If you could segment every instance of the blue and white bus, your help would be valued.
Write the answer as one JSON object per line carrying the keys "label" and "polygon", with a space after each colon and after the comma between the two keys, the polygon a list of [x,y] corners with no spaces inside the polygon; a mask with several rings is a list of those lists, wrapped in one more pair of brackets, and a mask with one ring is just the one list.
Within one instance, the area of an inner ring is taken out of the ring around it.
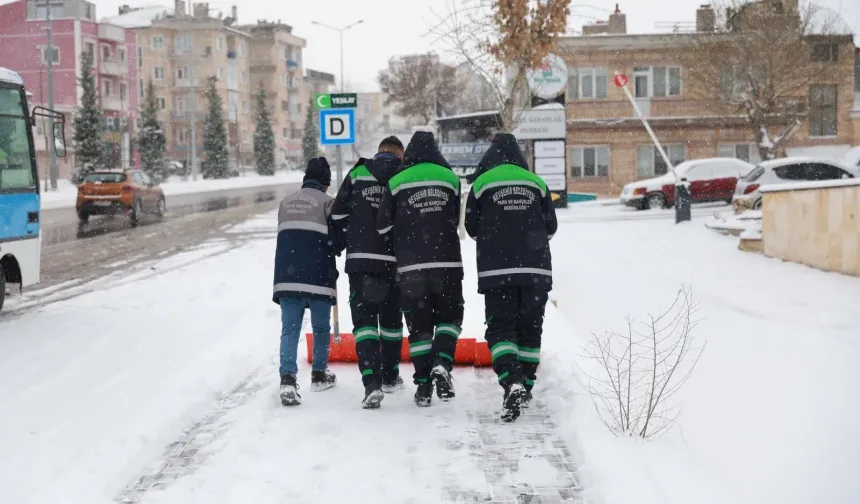
{"label": "blue and white bus", "polygon": [[65,156],[64,115],[36,106],[31,115],[27,102],[27,95],[23,80],[16,72],[0,67],[0,311],[3,306],[8,284],[18,284],[22,288],[39,282],[41,248],[40,225],[40,200],[38,174],[32,129],[37,116],[49,118],[53,122],[54,150],[59,157]]}

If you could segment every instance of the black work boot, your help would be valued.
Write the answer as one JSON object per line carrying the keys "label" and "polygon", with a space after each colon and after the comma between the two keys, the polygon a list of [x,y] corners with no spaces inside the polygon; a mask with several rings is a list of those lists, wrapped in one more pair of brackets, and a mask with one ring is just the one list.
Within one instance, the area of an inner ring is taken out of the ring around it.
{"label": "black work boot", "polygon": [[336,376],[327,369],[322,371],[313,370],[311,376],[311,390],[315,392],[323,391],[334,387],[337,381]]}
{"label": "black work boot", "polygon": [[527,392],[522,383],[515,382],[505,388],[505,392],[503,404],[503,411],[501,417],[502,420],[506,422],[513,422],[520,416],[522,404],[526,396]]}
{"label": "black work boot", "polygon": [[298,389],[298,385],[296,381],[296,377],[291,375],[281,375],[280,389],[280,393],[279,395],[283,406],[293,406],[301,404],[301,397],[297,391]]}

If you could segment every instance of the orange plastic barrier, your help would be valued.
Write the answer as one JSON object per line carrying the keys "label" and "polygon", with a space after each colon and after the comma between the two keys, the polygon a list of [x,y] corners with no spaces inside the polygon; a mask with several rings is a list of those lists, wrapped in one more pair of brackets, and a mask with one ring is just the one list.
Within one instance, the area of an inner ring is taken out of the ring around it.
{"label": "orange plastic barrier", "polygon": [[[473,365],[478,367],[493,365],[486,341],[477,342],[475,338],[460,338],[457,344],[454,357],[456,365]],[[330,337],[329,362],[358,362],[355,341],[352,333],[340,333],[340,342],[335,342],[333,333]],[[306,333],[307,362],[312,364],[313,346],[313,333]],[[410,362],[408,342],[404,340],[401,355],[401,362]]]}

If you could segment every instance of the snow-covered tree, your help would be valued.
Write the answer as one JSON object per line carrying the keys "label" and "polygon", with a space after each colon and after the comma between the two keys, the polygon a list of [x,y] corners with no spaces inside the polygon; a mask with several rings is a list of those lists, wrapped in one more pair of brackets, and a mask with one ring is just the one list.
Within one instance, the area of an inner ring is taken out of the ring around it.
{"label": "snow-covered tree", "polygon": [[[751,137],[755,139],[761,159],[771,159],[781,154],[791,137],[810,115],[809,102],[832,100],[835,105],[838,75],[831,75],[832,85],[827,85],[824,63],[837,56],[831,52],[851,43],[852,36],[840,33],[839,19],[814,5],[799,6],[793,2],[756,2],[745,0],[722,0],[714,3],[715,26],[713,32],[692,34],[678,50],[684,67],[685,89],[696,98],[713,100],[725,115],[741,113],[749,125]],[[826,136],[830,132],[820,131],[818,136]]]}
{"label": "snow-covered tree", "polygon": [[275,140],[269,113],[266,104],[265,90],[261,87],[257,95],[257,116],[256,127],[254,137],[254,150],[256,169],[259,174],[264,175],[274,175],[275,171]]}
{"label": "snow-covered tree", "polygon": [[319,148],[319,141],[320,135],[319,126],[317,123],[317,115],[315,112],[315,107],[312,96],[308,104],[305,125],[303,134],[302,145],[303,155],[305,166],[311,158],[319,157],[320,153]]}
{"label": "snow-covered tree", "polygon": [[419,119],[422,124],[429,124],[437,114],[437,106],[445,110],[452,109],[455,101],[462,90],[461,83],[457,77],[455,67],[442,63],[436,54],[429,53],[402,56],[390,59],[387,69],[379,73],[378,82],[385,97],[385,105],[394,104],[396,113],[403,117]]}
{"label": "snow-covered tree", "polygon": [[165,160],[166,140],[162,126],[158,119],[159,108],[155,95],[154,84],[150,81],[147,88],[140,118],[140,129],[137,143],[141,158],[142,168],[157,184],[167,179]]}
{"label": "snow-covered tree", "polygon": [[83,52],[81,58],[81,74],[79,81],[83,91],[81,105],[77,108],[74,120],[74,140],[76,160],[76,169],[73,177],[75,182],[80,182],[89,173],[99,167],[105,154],[105,146],[101,136],[104,129],[104,118],[102,109],[100,108],[96,78],[93,69],[93,61],[89,53]]}
{"label": "snow-covered tree", "polygon": [[216,88],[216,79],[210,78],[206,92],[208,111],[204,126],[204,135],[203,148],[206,158],[203,174],[204,178],[229,178],[227,139],[227,131],[225,125],[222,100]]}
{"label": "snow-covered tree", "polygon": [[509,132],[516,127],[518,119],[514,112],[525,105],[528,72],[540,66],[544,60],[556,47],[557,38],[566,33],[571,0],[451,0],[449,12],[437,15],[439,21],[433,30],[441,42],[446,42],[453,53],[492,85],[496,101],[499,105],[501,120],[500,129]]}

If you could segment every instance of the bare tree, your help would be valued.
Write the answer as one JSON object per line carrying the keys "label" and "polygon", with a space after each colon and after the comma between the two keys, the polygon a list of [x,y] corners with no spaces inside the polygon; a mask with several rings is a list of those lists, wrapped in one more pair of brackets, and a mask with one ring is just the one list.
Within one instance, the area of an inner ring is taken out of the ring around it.
{"label": "bare tree", "polygon": [[409,118],[420,118],[424,124],[429,124],[436,115],[437,102],[443,107],[452,106],[461,89],[461,85],[456,76],[456,68],[442,63],[434,53],[403,56],[390,59],[388,68],[380,73],[378,79],[381,89],[386,97],[385,105],[394,104],[397,115]]}
{"label": "bare tree", "polygon": [[[687,78],[693,81],[692,92],[701,98],[716,99],[730,110],[735,109],[743,113],[755,138],[761,159],[771,159],[783,152],[788,141],[809,116],[808,99],[812,85],[821,78],[817,56],[827,58],[827,54],[816,55],[817,44],[833,40],[831,34],[832,22],[814,5],[799,6],[794,2],[775,2],[740,0],[720,0],[714,4],[716,20],[714,32],[697,34],[688,38],[689,46],[680,48]],[[821,46],[825,52],[830,46]]]}
{"label": "bare tree", "polygon": [[626,333],[619,333],[611,330],[601,335],[594,335],[585,356],[597,362],[596,372],[589,377],[588,389],[595,407],[603,423],[615,434],[647,438],[662,435],[673,425],[680,411],[680,405],[675,396],[688,380],[704,350],[704,345],[697,346],[693,333],[698,322],[695,318],[697,307],[687,286],[679,290],[671,308],[656,316],[649,314],[647,322],[639,323],[628,317]]}
{"label": "bare tree", "polygon": [[515,111],[527,104],[528,98],[527,77],[529,70],[537,68],[555,47],[557,38],[565,34],[569,10],[570,0],[448,0],[448,12],[444,14],[436,13],[437,21],[432,31],[439,41],[447,43],[450,51],[491,84],[495,101],[500,111],[501,120],[500,129],[509,132],[516,127]]}

